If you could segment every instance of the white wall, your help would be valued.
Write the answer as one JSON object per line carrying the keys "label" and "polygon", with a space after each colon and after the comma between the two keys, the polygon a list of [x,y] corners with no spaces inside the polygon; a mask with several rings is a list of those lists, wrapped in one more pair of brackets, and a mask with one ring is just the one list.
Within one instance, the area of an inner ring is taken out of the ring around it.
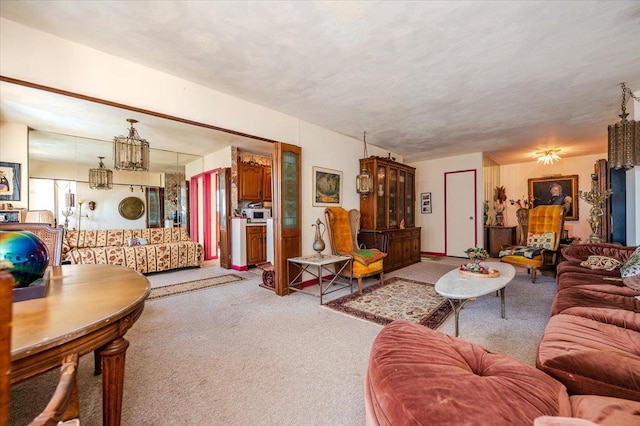
{"label": "white wall", "polygon": [[465,155],[426,161],[409,164],[416,168],[416,196],[419,197],[421,192],[432,192],[432,214],[421,214],[416,203],[416,226],[421,226],[421,252],[440,254],[445,253],[445,219],[444,200],[445,196],[444,187],[444,178],[446,172],[465,170],[476,170],[477,175],[477,185],[476,189],[479,202],[477,207],[476,216],[478,223],[478,233],[477,238],[479,247],[484,245],[483,210],[483,158],[482,153],[475,153]]}
{"label": "white wall", "polygon": [[[591,190],[591,175],[594,171],[594,166],[597,160],[607,158],[607,153],[565,158],[546,166],[536,162],[521,163],[501,166],[501,185],[505,187],[508,199],[518,199],[528,196],[528,178],[538,178],[551,175],[578,175],[578,189],[587,192]],[[579,221],[565,221],[565,228],[568,232],[570,237],[577,237],[585,242],[591,233],[591,229],[587,221],[591,205],[580,199],[572,201],[577,202]],[[517,226],[515,214],[518,206],[512,206],[507,203],[506,223],[511,226]]]}

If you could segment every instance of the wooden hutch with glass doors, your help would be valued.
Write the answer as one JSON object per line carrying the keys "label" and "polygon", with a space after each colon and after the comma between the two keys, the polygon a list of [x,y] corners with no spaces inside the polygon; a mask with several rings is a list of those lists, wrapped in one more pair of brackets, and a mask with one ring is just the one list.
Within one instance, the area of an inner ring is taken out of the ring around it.
{"label": "wooden hutch with glass doors", "polygon": [[415,226],[416,212],[415,179],[415,168],[399,163],[387,158],[371,156],[360,160],[360,169],[366,168],[373,178],[373,193],[365,197],[361,195],[360,202],[361,219],[359,241],[369,247],[386,248],[387,256],[384,260],[384,269],[386,273],[421,261],[421,228]]}

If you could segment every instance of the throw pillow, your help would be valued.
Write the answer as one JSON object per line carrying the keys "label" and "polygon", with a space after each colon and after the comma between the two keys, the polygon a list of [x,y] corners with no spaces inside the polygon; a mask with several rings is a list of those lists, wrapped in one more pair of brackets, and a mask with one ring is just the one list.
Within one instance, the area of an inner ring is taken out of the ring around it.
{"label": "throw pillow", "polygon": [[135,245],[146,245],[147,243],[147,239],[145,238],[137,238],[137,244]]}
{"label": "throw pillow", "polygon": [[640,292],[640,246],[638,246],[624,264],[620,268],[621,275],[623,279],[623,283],[628,287]]}
{"label": "throw pillow", "polygon": [[528,233],[527,244],[528,247],[540,248],[549,249],[555,249],[555,233],[551,232],[536,234],[532,233]]}
{"label": "throw pillow", "polygon": [[580,263],[581,266],[589,268],[593,270],[600,269],[610,271],[621,267],[622,263],[616,259],[604,256],[595,255],[591,255],[584,261]]}

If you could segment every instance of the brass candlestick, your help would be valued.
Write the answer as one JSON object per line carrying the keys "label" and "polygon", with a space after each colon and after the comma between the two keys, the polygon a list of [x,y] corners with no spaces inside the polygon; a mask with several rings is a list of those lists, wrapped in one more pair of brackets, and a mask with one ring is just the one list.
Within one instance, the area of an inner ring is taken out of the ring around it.
{"label": "brass candlestick", "polygon": [[590,212],[590,217],[588,221],[592,229],[592,233],[589,237],[588,242],[605,242],[604,238],[600,235],[601,229],[601,218],[604,213],[602,207],[607,198],[612,194],[612,190],[600,191],[597,186],[598,178],[596,174],[591,174],[592,184],[591,191],[588,192],[578,191],[578,196],[588,203],[592,205]]}

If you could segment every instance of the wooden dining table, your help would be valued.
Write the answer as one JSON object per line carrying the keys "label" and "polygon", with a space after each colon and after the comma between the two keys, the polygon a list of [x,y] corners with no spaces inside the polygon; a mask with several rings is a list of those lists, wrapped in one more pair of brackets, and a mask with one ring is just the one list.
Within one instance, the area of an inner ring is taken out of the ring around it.
{"label": "wooden dining table", "polygon": [[149,281],[141,274],[126,267],[111,265],[63,265],[52,270],[50,274],[49,291],[47,297],[13,303],[10,380],[12,384],[25,380],[60,366],[66,355],[76,353],[81,356],[95,351],[101,361],[103,405],[103,425],[120,425],[125,366],[125,353],[130,343],[123,337],[140,316],[150,289]]}

